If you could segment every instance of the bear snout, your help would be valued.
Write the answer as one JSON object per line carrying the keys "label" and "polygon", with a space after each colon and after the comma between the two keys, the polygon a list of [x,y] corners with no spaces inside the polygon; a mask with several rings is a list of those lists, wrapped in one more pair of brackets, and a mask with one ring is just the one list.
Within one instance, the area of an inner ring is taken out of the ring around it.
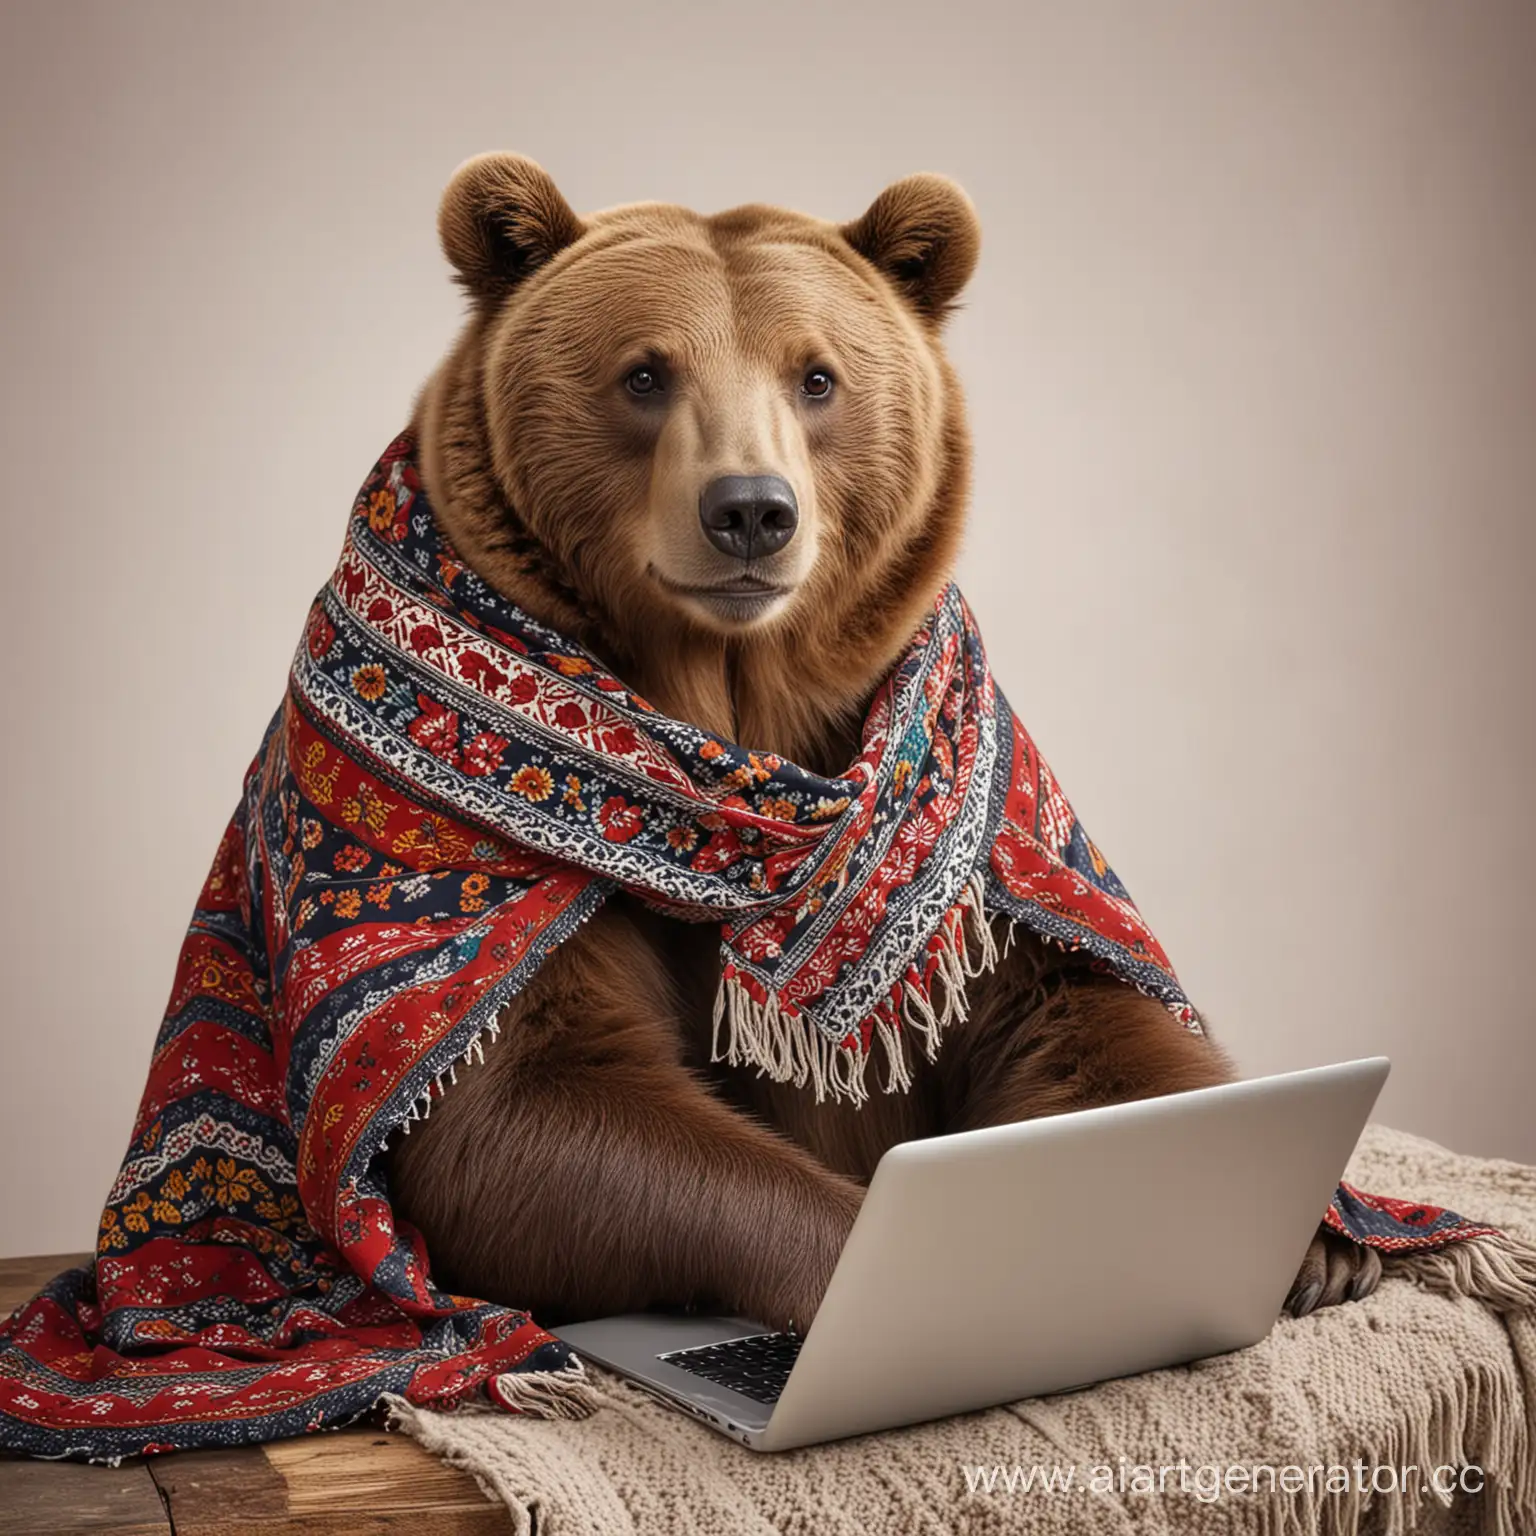
{"label": "bear snout", "polygon": [[799,524],[799,509],[794,489],[785,478],[775,475],[723,475],[711,480],[700,495],[699,517],[706,539],[724,554],[746,561],[775,554],[791,541]]}

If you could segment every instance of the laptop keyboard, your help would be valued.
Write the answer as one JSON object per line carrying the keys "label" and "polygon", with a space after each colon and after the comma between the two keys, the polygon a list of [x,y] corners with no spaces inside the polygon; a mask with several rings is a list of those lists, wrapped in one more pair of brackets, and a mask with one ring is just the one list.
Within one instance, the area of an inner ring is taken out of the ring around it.
{"label": "laptop keyboard", "polygon": [[657,1358],[671,1365],[737,1392],[759,1403],[772,1404],[779,1398],[800,1350],[803,1339],[790,1333],[764,1333],[661,1354]]}

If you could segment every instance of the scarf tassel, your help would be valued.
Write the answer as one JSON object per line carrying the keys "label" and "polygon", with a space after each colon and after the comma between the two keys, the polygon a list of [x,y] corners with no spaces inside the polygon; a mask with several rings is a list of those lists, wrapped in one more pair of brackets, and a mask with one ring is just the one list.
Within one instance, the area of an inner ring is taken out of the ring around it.
{"label": "scarf tassel", "polygon": [[935,1059],[946,1027],[968,1015],[967,981],[994,968],[1000,952],[985,909],[986,875],[980,870],[973,873],[926,947],[868,1022],[867,1032],[852,1031],[837,1039],[822,1030],[798,1007],[742,970],[731,958],[725,964],[714,1007],[711,1060],[734,1066],[753,1066],[774,1081],[812,1087],[816,1101],[845,1099],[857,1106],[868,1098],[866,1079],[870,1058],[879,1052],[885,1071],[884,1091],[908,1091],[912,1083],[908,1037],[920,1040],[927,1060]]}
{"label": "scarf tassel", "polygon": [[511,1412],[531,1419],[576,1421],[589,1417],[609,1401],[578,1358],[573,1357],[567,1366],[556,1370],[502,1372],[485,1380],[480,1391],[454,1402],[430,1401],[416,1404],[401,1394],[384,1393],[377,1404],[385,1410],[385,1424],[391,1429],[416,1434],[424,1422],[443,1423],[452,1418]]}
{"label": "scarf tassel", "polygon": [[1536,1243],[1503,1231],[1476,1236],[1429,1251],[1381,1255],[1388,1273],[1399,1273],[1444,1296],[1471,1298],[1502,1314],[1526,1311],[1536,1303]]}
{"label": "scarf tassel", "polygon": [[489,1400],[504,1411],[515,1412],[531,1418],[577,1420],[591,1416],[605,1401],[600,1391],[587,1374],[580,1358],[573,1357],[566,1367],[556,1370],[500,1373],[486,1382],[485,1391]]}

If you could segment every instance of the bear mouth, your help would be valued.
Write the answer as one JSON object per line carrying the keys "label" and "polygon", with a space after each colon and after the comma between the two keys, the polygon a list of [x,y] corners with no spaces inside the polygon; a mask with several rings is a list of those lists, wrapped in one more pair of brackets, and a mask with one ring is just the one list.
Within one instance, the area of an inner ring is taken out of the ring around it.
{"label": "bear mouth", "polygon": [[703,607],[714,617],[734,623],[749,623],[763,616],[791,594],[793,587],[761,580],[746,574],[727,582],[693,585],[674,581],[653,568],[652,573],[661,585],[674,596],[690,600]]}

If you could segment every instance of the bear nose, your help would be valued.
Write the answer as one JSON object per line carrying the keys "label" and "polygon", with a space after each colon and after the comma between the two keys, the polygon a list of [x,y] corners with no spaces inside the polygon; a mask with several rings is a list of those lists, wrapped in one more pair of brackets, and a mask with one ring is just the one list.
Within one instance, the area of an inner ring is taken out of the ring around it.
{"label": "bear nose", "polygon": [[784,478],[774,475],[727,475],[711,480],[700,496],[700,521],[706,537],[719,551],[744,560],[770,555],[784,547],[794,535],[798,522],[798,506],[794,490]]}

